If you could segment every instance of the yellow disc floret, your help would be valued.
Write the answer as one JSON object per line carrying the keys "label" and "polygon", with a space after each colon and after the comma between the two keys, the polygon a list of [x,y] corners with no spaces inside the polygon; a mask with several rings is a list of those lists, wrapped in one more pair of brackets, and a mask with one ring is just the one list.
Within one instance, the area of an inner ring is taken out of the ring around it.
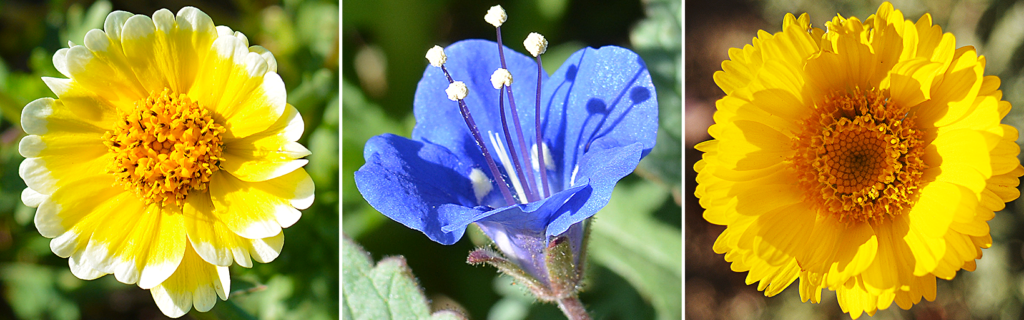
{"label": "yellow disc floret", "polygon": [[821,214],[830,213],[842,222],[880,222],[886,218],[906,212],[914,203],[925,166],[922,158],[924,151],[923,132],[916,129],[915,119],[905,107],[898,106],[875,90],[863,91],[856,88],[852,91],[829,94],[804,123],[804,129],[794,141],[794,148],[797,152],[793,162],[802,174],[801,183]]}
{"label": "yellow disc floret", "polygon": [[225,128],[212,120],[211,112],[183,94],[176,94],[166,88],[162,91],[154,91],[145,99],[137,101],[130,111],[119,109],[118,114],[122,120],[117,122],[112,130],[104,134],[104,143],[114,158],[106,170],[117,178],[117,183],[134,192],[148,203],[156,203],[164,206],[172,204],[182,206],[186,196],[192,190],[205,191],[212,174],[219,170],[222,150],[222,138]]}

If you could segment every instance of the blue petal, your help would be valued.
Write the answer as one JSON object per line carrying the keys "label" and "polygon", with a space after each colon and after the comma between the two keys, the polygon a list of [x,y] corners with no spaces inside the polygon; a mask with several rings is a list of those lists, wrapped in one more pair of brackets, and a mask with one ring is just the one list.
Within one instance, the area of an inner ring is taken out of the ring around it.
{"label": "blue petal", "polygon": [[589,186],[588,193],[581,192],[575,195],[570,203],[578,208],[560,215],[549,223],[546,230],[546,236],[551,237],[556,236],[566,231],[570,226],[592,216],[607,204],[616,183],[623,177],[634,171],[641,158],[642,145],[638,142],[627,146],[612,148],[593,148],[583,156],[580,162],[575,183],[577,186],[583,184]]}
{"label": "blue petal", "polygon": [[[580,185],[557,193],[548,198],[524,205],[516,205],[494,210],[473,218],[484,232],[489,236],[508,258],[515,261],[528,272],[543,280],[546,276],[542,254],[549,238],[551,223],[564,217],[581,217],[575,214],[585,202],[578,200],[587,198],[591,192],[589,185]],[[573,243],[578,245],[580,239],[573,239]]]}
{"label": "blue petal", "polygon": [[465,163],[444,147],[412,140],[391,134],[386,134],[370,138],[365,145],[364,155],[366,162],[354,175],[357,188],[370,205],[388,217],[410,228],[423,232],[432,240],[445,245],[453,244],[461,238],[465,230],[465,224],[460,228],[444,228],[454,221],[463,220],[468,216],[478,216],[484,208],[475,209],[476,199],[468,176],[473,168],[470,164]]}
{"label": "blue petal", "polygon": [[[445,90],[449,84],[441,69],[428,65],[415,93],[414,112],[416,123],[411,138],[445,146],[454,153],[478,163],[483,163],[483,158],[460,113],[458,103],[448,99]],[[453,44],[444,49],[448,59],[445,66],[455,81],[464,81],[470,91],[465,100],[468,108],[489,148],[494,152],[488,140],[488,132],[502,133],[498,101],[500,92],[491,86],[490,75],[501,66],[496,42],[481,40],[465,40]],[[534,127],[537,80],[537,65],[534,59],[504,47],[506,64],[514,79],[512,87],[525,139],[535,142]],[[548,77],[546,72],[542,72],[542,84]],[[506,97],[505,106],[510,108]],[[508,120],[511,126],[512,119],[509,115]]]}
{"label": "blue petal", "polygon": [[[554,162],[559,165],[557,169],[563,187],[568,189],[575,167],[587,153],[599,149],[611,149],[640,144],[635,163],[616,164],[623,169],[628,168],[627,174],[636,168],[640,157],[645,156],[655,145],[658,122],[658,109],[655,89],[646,66],[638,55],[627,49],[611,46],[598,49],[586,48],[576,52],[564,63],[544,85],[544,96],[548,104],[543,119],[544,130],[543,135],[550,146]],[[621,176],[600,179],[613,185]],[[579,172],[576,181],[590,176]]]}

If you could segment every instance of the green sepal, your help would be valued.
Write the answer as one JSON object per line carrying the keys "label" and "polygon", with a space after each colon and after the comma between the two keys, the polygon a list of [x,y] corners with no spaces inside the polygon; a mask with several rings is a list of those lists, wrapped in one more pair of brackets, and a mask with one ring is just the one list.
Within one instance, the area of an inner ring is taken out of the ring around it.
{"label": "green sepal", "polygon": [[478,248],[470,253],[466,262],[471,265],[488,264],[496,268],[501,272],[512,277],[512,278],[530,289],[533,294],[540,300],[545,301],[553,301],[554,296],[549,288],[548,288],[540,281],[525,271],[516,264],[504,258],[501,254],[485,248]]}

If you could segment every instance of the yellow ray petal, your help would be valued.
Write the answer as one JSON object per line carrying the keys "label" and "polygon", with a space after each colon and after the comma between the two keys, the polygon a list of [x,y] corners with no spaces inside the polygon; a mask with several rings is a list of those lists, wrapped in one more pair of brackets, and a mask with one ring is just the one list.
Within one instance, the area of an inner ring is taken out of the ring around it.
{"label": "yellow ray petal", "polygon": [[254,239],[271,237],[280,233],[281,228],[290,226],[298,220],[300,213],[296,208],[305,209],[311,204],[313,196],[313,184],[308,174],[301,168],[280,177],[260,182],[244,182],[228,174],[216,174],[210,184],[210,194],[214,204],[216,217],[225,223],[230,230],[245,238]]}
{"label": "yellow ray petal", "polygon": [[185,225],[190,244],[203,259],[212,264],[222,266],[229,266],[233,261],[244,267],[252,267],[250,257],[261,263],[270,262],[278,256],[283,244],[283,232],[270,238],[260,239],[250,239],[242,238],[232,231],[214,215],[214,206],[208,193],[192,192],[188,197],[183,212],[185,219]]}
{"label": "yellow ray petal", "polygon": [[221,36],[214,41],[210,52],[202,63],[195,82],[188,93],[189,96],[218,114],[217,120],[227,128],[226,139],[242,138],[265,130],[277,121],[285,111],[286,93],[282,79],[274,72],[270,72],[266,60],[258,53],[250,52],[243,40],[233,36]]}

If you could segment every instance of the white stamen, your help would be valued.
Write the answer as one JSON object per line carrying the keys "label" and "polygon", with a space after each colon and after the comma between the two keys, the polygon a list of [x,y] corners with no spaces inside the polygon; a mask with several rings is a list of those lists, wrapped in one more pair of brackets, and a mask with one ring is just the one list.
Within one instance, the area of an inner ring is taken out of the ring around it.
{"label": "white stamen", "polygon": [[541,54],[545,53],[548,45],[548,43],[544,36],[538,33],[534,32],[529,34],[527,38],[524,41],[524,45],[528,51],[535,57],[539,56]]}
{"label": "white stamen", "polygon": [[500,89],[504,86],[511,86],[513,79],[511,74],[508,70],[503,68],[499,68],[493,73],[490,79],[493,87],[496,89]]}
{"label": "white stamen", "polygon": [[571,176],[570,183],[570,187],[574,186],[575,182],[575,178],[578,172],[580,166],[576,165],[573,170]]}
{"label": "white stamen", "polygon": [[436,67],[441,67],[446,61],[446,56],[443,50],[440,46],[435,45],[435,46],[428,50],[426,54],[426,57],[430,63],[432,65]]}
{"label": "white stamen", "polygon": [[485,175],[483,171],[478,168],[473,168],[469,176],[471,181],[476,199],[478,204],[482,203],[484,197],[488,194],[493,190],[493,186],[490,179]]}
{"label": "white stamen", "polygon": [[[554,166],[554,162],[549,148],[546,143],[546,142],[542,143],[544,154],[544,158],[545,166],[547,170],[555,170]],[[539,166],[540,166],[538,159],[537,150],[537,145],[534,143],[531,147],[531,157],[533,170],[540,172]]]}
{"label": "white stamen", "polygon": [[468,94],[468,89],[464,82],[458,81],[454,81],[456,82],[451,83],[445,91],[447,94],[449,99],[453,101],[463,100]]}
{"label": "white stamen", "polygon": [[500,27],[507,19],[506,11],[499,5],[495,5],[490,8],[484,18],[486,22],[496,27]]}
{"label": "white stamen", "polygon": [[502,165],[507,173],[512,183],[520,202],[525,205],[528,202],[525,196],[525,192],[518,178],[518,176],[513,169],[511,161],[498,133],[495,133],[488,131],[488,135],[498,155]]}

